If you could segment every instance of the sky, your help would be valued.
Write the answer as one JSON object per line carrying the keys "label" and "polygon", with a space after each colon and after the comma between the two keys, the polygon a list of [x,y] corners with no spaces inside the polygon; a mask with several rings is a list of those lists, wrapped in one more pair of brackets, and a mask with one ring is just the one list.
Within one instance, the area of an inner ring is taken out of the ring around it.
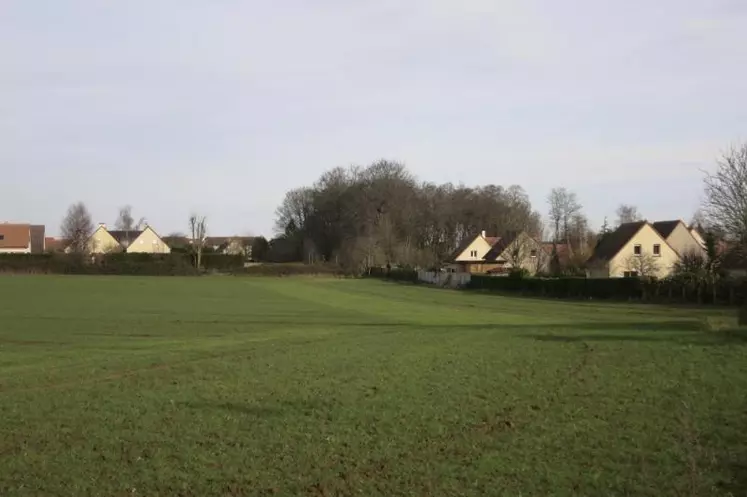
{"label": "sky", "polygon": [[543,214],[549,189],[562,185],[577,193],[586,214],[597,227],[622,203],[635,204],[648,220],[690,218],[701,201],[703,176],[727,148],[747,140],[747,3],[743,0],[633,0],[610,2],[595,0],[299,0],[132,0],[113,2],[94,0],[0,0],[0,221],[46,223],[48,234],[56,234],[69,204],[84,201],[96,222],[114,223],[119,207],[128,204],[160,233],[185,232],[190,212],[207,215],[210,235],[272,234],[275,210],[288,189],[311,184],[322,172],[337,166],[366,165],[381,158],[403,162],[419,179],[442,183],[522,185]]}

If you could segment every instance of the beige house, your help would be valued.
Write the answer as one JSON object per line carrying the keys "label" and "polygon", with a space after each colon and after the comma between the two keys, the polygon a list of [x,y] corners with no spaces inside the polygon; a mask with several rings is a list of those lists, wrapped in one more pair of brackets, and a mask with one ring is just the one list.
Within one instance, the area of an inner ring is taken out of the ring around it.
{"label": "beige house", "polygon": [[0,254],[32,254],[43,253],[45,250],[45,226],[41,225],[0,223]]}
{"label": "beige house", "polygon": [[456,251],[453,264],[458,271],[476,274],[508,274],[512,269],[522,268],[533,274],[546,269],[549,258],[542,245],[525,232],[513,232],[500,237],[488,237],[484,231],[465,243]]}
{"label": "beige house", "polygon": [[689,228],[682,220],[668,221],[654,222],[652,225],[656,230],[681,257],[686,255],[695,254],[704,257],[706,257],[705,242],[696,230]]}
{"label": "beige house", "polygon": [[229,237],[206,237],[205,242],[205,247],[209,248],[215,252],[228,255],[242,255],[247,258],[251,258],[252,244],[254,238],[245,236],[231,236]]}
{"label": "beige house", "polygon": [[167,254],[171,252],[170,248],[150,226],[146,226],[144,230],[107,230],[106,225],[100,224],[90,238],[88,244],[90,253],[95,254],[101,254],[117,252],[136,253],[156,253]]}
{"label": "beige house", "polygon": [[604,237],[596,247],[594,253],[587,263],[587,276],[594,278],[609,278],[647,276],[662,278],[670,275],[675,265],[681,258],[679,253],[652,224],[645,221],[622,224],[618,229]]}

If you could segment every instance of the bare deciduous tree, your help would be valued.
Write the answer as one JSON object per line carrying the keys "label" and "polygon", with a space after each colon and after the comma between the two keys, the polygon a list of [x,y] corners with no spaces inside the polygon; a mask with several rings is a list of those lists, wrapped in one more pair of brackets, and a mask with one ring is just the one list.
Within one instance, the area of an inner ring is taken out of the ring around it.
{"label": "bare deciduous tree", "polygon": [[141,230],[146,224],[146,219],[142,216],[136,224],[132,214],[132,207],[128,205],[120,208],[118,217],[115,223],[115,227],[119,230],[126,231]]}
{"label": "bare deciduous tree", "polygon": [[547,262],[547,255],[538,242],[525,232],[520,232],[508,246],[503,255],[510,265],[512,270],[526,270],[533,274],[543,270]]}
{"label": "bare deciduous tree", "polygon": [[630,255],[625,261],[625,271],[635,272],[638,276],[645,277],[654,277],[658,275],[659,269],[659,262],[657,257],[647,253],[642,253],[639,255]]}
{"label": "bare deciduous tree", "polygon": [[[705,181],[705,196],[704,209],[707,221],[711,224],[713,231],[717,232],[739,244],[738,248],[735,253],[747,254],[747,142],[739,147],[733,148],[723,155],[718,162],[718,167],[715,173],[707,174]],[[747,326],[747,299],[739,311],[739,323]]]}
{"label": "bare deciduous tree", "polygon": [[621,204],[618,208],[616,212],[618,218],[617,221],[618,226],[627,223],[637,222],[643,219],[639,212],[637,207],[632,205],[625,204]]}
{"label": "bare deciduous tree", "polygon": [[196,257],[195,263],[198,270],[201,266],[203,249],[204,247],[207,231],[207,224],[206,217],[195,214],[192,214],[189,219],[189,226],[191,237],[191,245]]}
{"label": "bare deciduous tree", "polygon": [[554,240],[556,243],[568,237],[570,227],[573,217],[581,212],[582,206],[578,201],[575,193],[570,191],[563,187],[553,189],[548,197],[549,211],[549,216],[554,229]]}
{"label": "bare deciduous tree", "polygon": [[705,193],[704,212],[708,221],[731,239],[747,244],[747,142],[738,148],[733,148],[729,151],[719,160],[716,172],[707,175],[705,179]]}
{"label": "bare deciduous tree", "polygon": [[70,251],[79,254],[83,254],[89,251],[88,241],[93,231],[93,225],[90,214],[83,202],[78,202],[69,207],[61,226],[61,233],[63,238],[68,241]]}

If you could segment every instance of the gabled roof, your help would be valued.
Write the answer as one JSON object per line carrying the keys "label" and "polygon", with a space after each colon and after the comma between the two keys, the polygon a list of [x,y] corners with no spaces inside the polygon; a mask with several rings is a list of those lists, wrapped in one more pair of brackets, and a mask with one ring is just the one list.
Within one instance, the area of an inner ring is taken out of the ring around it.
{"label": "gabled roof", "polygon": [[67,241],[63,239],[59,238],[51,237],[45,237],[45,250],[48,252],[52,252],[61,251],[65,249],[67,245]]}
{"label": "gabled roof", "polygon": [[225,237],[205,237],[205,245],[210,246],[219,246],[230,243],[234,241],[242,242],[247,243],[252,241],[255,237],[243,236],[229,236]]}
{"label": "gabled roof", "polygon": [[500,239],[497,237],[482,237],[482,233],[479,233],[474,236],[467,238],[465,238],[453,253],[450,259],[454,260],[458,258],[477,238],[483,238],[491,247]]}
{"label": "gabled roof", "polygon": [[551,241],[549,242],[541,242],[541,247],[547,255],[552,256],[553,254],[553,250],[556,249],[557,251],[558,260],[562,262],[566,262],[570,259],[571,249],[569,244],[564,242],[556,243]]}
{"label": "gabled roof", "polygon": [[31,241],[31,226],[28,224],[16,224],[4,223],[0,225],[0,249],[22,249],[29,248]]}
{"label": "gabled roof", "polygon": [[484,259],[487,261],[493,261],[497,260],[510,245],[517,239],[521,232],[509,232],[504,236],[495,238],[495,242],[492,246],[491,250],[485,255]]}
{"label": "gabled roof", "polygon": [[604,262],[612,260],[622,249],[642,228],[648,224],[646,221],[637,221],[639,222],[623,223],[614,231],[605,235],[597,245],[592,256],[588,262],[604,261]]}
{"label": "gabled roof", "polygon": [[106,230],[120,245],[126,246],[130,244],[140,236],[143,232],[143,230]]}
{"label": "gabled roof", "polygon": [[668,221],[659,221],[652,224],[653,228],[664,238],[667,239],[676,228],[680,224],[685,224],[680,220],[672,220]]}

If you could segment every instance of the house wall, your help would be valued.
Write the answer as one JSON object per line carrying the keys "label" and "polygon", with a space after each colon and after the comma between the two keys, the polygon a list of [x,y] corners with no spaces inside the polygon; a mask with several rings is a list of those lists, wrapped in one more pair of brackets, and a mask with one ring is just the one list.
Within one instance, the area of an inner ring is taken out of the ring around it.
{"label": "house wall", "polygon": [[[489,252],[492,247],[482,236],[478,235],[470,244],[455,260],[455,262],[482,262],[485,255]],[[472,250],[477,250],[477,256],[471,256],[470,254]]]}
{"label": "house wall", "polygon": [[603,265],[598,265],[587,268],[587,276],[590,278],[610,278],[609,264],[605,264]]}
{"label": "house wall", "polygon": [[166,254],[171,253],[171,249],[163,241],[150,227],[146,227],[142,234],[136,239],[135,239],[127,249],[127,253],[161,253]]}
{"label": "house wall", "polygon": [[706,244],[705,240],[696,229],[689,229],[690,232],[693,237],[701,247],[706,248]]}
{"label": "house wall", "polygon": [[500,267],[504,267],[504,264],[492,263],[487,263],[480,261],[481,262],[465,263],[458,263],[461,269],[459,272],[474,274],[483,274],[489,271]]}
{"label": "house wall", "polygon": [[[521,260],[519,266],[533,275],[538,272],[546,270],[548,265],[549,260],[540,243],[539,243],[526,233],[522,233],[509,245],[500,257],[501,260],[511,261],[510,253],[518,253]],[[505,263],[505,268],[513,268],[513,264],[510,262]],[[536,256],[532,258],[531,253],[532,249],[536,251]],[[518,245],[519,251],[515,252]]]}
{"label": "house wall", "polygon": [[93,254],[103,254],[121,251],[122,249],[120,245],[108,232],[104,227],[100,226],[93,234],[89,240],[88,245],[89,252]]}
{"label": "house wall", "polygon": [[661,247],[661,255],[656,257],[657,265],[657,270],[652,276],[663,278],[671,274],[674,264],[680,260],[679,256],[667,243],[651,225],[644,225],[641,229],[622,249],[609,263],[609,277],[624,277],[624,272],[635,268],[630,268],[628,264],[628,260],[634,258],[634,246],[640,244],[642,256],[653,256],[653,246],[658,243]]}
{"label": "house wall", "polygon": [[31,250],[29,246],[24,248],[0,248],[0,254],[30,254]]}
{"label": "house wall", "polygon": [[682,256],[689,253],[695,253],[704,257],[706,256],[706,252],[702,245],[696,239],[688,228],[683,223],[679,223],[669,236],[666,241]]}

